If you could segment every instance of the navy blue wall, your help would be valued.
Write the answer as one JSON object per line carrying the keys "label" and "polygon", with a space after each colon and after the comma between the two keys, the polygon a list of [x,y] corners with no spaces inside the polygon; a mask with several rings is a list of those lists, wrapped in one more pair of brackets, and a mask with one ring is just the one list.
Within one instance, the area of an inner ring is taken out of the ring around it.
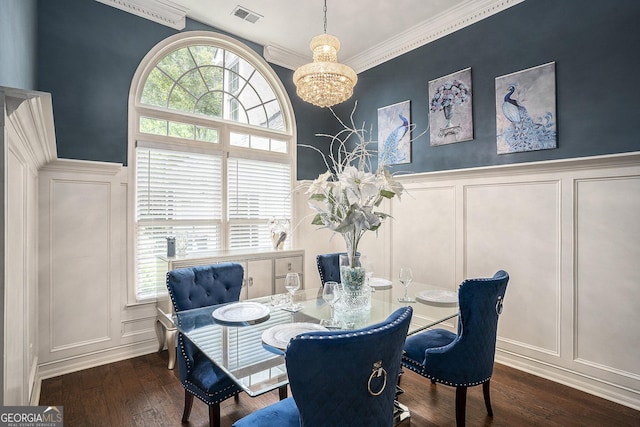
{"label": "navy blue wall", "polygon": [[[428,81],[468,67],[472,69],[474,126],[475,140],[430,148],[428,133],[413,143],[412,164],[402,165],[402,171],[419,172],[635,151],[640,149],[638,130],[640,87],[634,79],[640,75],[640,27],[640,1],[620,0],[606,4],[598,0],[528,0],[505,11],[360,74],[353,99],[335,108],[340,117],[347,118],[353,106],[353,100],[358,99],[357,123],[372,124],[376,136],[377,108],[411,99],[413,120],[418,134],[428,126]],[[156,44],[177,31],[93,1],[77,0],[38,0],[38,89],[52,93],[59,157],[127,163],[127,102],[131,79],[142,58]],[[556,61],[558,149],[497,156],[495,136],[495,77],[546,63]],[[326,148],[327,140],[315,137],[315,133],[335,133],[337,124],[329,111],[300,102],[291,81],[292,71],[273,65],[291,98],[296,116],[299,144],[310,144]],[[298,179],[314,178],[325,169],[319,155],[310,149],[298,148]],[[187,30],[216,30],[193,21],[188,21]],[[261,54],[261,46],[241,40]]]}
{"label": "navy blue wall", "polygon": [[[360,74],[354,98],[358,99],[358,118],[376,125],[378,108],[411,99],[411,117],[416,126],[416,135],[428,128],[428,81],[468,68],[472,68],[474,140],[436,147],[430,146],[428,133],[414,142],[412,149],[412,163],[394,167],[395,171],[420,172],[608,154],[640,150],[640,86],[637,81],[640,71],[640,0],[618,0],[611,2],[596,0],[529,0],[395,59]],[[556,61],[558,149],[498,155],[496,145],[495,77],[547,63]],[[346,116],[353,103],[339,107],[340,116]]]}
{"label": "navy blue wall", "polygon": [[[132,78],[140,62],[154,45],[178,31],[94,1],[78,0],[40,0],[38,4],[38,41],[40,48],[38,60],[38,89],[52,93],[58,152],[58,157],[65,158],[114,162],[127,164],[127,119],[128,97]],[[294,107],[304,112],[306,108],[295,96],[295,89],[291,83],[292,71],[274,65],[274,70],[280,76],[288,91],[292,90]],[[314,133],[315,120],[298,120],[298,133],[302,141],[309,141]],[[187,20],[185,31],[203,30],[223,32],[195,21]],[[261,55],[263,46],[235,37]],[[328,115],[325,111],[319,117]]]}
{"label": "navy blue wall", "polygon": [[0,86],[4,86],[30,90],[36,89],[36,56],[37,52],[36,39],[36,0],[2,0],[0,4]]}

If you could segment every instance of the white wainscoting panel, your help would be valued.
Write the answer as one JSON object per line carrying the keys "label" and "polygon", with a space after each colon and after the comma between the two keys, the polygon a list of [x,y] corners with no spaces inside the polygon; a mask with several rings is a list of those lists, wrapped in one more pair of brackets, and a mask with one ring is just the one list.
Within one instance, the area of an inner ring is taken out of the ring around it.
{"label": "white wainscoting panel", "polygon": [[58,160],[42,169],[40,176],[40,257],[41,261],[40,280],[40,362],[44,364],[76,355],[108,348],[119,335],[120,303],[120,256],[118,242],[122,228],[119,220],[120,182],[116,177],[122,166],[66,160]]}
{"label": "white wainscoting panel", "polygon": [[[398,176],[408,191],[400,201],[394,199],[391,208],[392,220],[380,228],[381,236],[374,237],[361,246],[361,252],[376,259],[376,271],[383,271],[394,280],[393,299],[403,292],[396,278],[400,265],[411,265],[415,274],[409,293],[418,292],[421,283],[435,284],[454,290],[464,278],[492,276],[498,268],[509,271],[510,280],[499,325],[496,357],[497,361],[632,407],[640,409],[640,270],[640,152],[615,155]],[[312,226],[304,225],[295,245],[306,249],[308,261],[314,259],[314,250],[326,249],[328,234],[315,233]],[[427,320],[418,303],[414,304],[416,323]],[[300,219],[306,211],[301,206],[307,202],[299,194],[296,200]],[[344,243],[334,238],[332,250],[344,250]],[[455,329],[455,321],[444,326]]]}
{"label": "white wainscoting panel", "polygon": [[110,237],[111,233],[110,194],[113,189],[109,182],[97,182],[59,179],[51,179],[50,183],[51,201],[50,207],[51,233],[51,259],[52,285],[49,303],[49,317],[48,322],[51,333],[50,351],[56,351],[70,347],[109,340],[111,336],[111,310],[115,301],[112,300],[112,276],[110,258]]}
{"label": "white wainscoting panel", "polygon": [[[489,276],[502,267],[511,275],[499,328],[496,360],[640,410],[639,339],[640,310],[635,306],[640,297],[640,228],[640,152],[627,154],[411,175],[399,178],[408,190],[401,201],[394,200],[386,211],[395,217],[382,226],[378,234],[371,233],[363,240],[360,250],[375,261],[376,274],[394,279],[393,299],[403,292],[396,278],[400,265],[411,265],[415,276],[410,293],[419,291],[420,283],[437,284],[453,290],[466,277]],[[40,361],[43,378],[156,350],[157,343],[153,331],[153,308],[150,304],[127,305],[126,270],[131,268],[123,236],[127,229],[126,184],[119,173],[99,165],[78,167],[70,163],[45,168],[40,175]],[[293,247],[305,249],[305,287],[320,287],[314,256],[319,253],[345,251],[341,237],[312,225],[304,193],[296,191]],[[51,263],[66,260],[70,263],[64,273]],[[82,302],[94,308],[90,313],[73,306]],[[66,218],[56,218],[65,210],[78,210]],[[420,306],[416,304],[416,319],[421,320]],[[64,318],[68,308],[73,318]],[[96,260],[107,257],[101,266]]]}
{"label": "white wainscoting panel", "polygon": [[640,379],[640,327],[638,323],[638,315],[640,299],[640,175],[625,178],[585,179],[576,181],[576,236],[576,306],[575,357],[578,362]]}
{"label": "white wainscoting panel", "polygon": [[464,203],[465,277],[491,277],[499,268],[508,271],[511,277],[505,297],[505,308],[499,324],[499,336],[515,344],[556,355],[559,355],[559,324],[560,302],[559,267],[560,227],[559,182],[508,182],[466,186]]}
{"label": "white wainscoting panel", "polygon": [[[413,182],[407,184],[406,192],[399,201],[394,199],[392,218],[384,227],[390,227],[392,235],[392,255],[390,269],[390,277],[393,282],[392,295],[394,299],[404,295],[404,288],[397,278],[401,267],[411,267],[414,278],[408,289],[408,294],[413,297],[419,292],[426,289],[425,284],[456,291],[458,283],[456,269],[456,187],[448,185],[442,186],[441,183],[421,185]],[[420,304],[414,304],[414,322],[424,324],[435,320],[426,313],[427,307]]]}
{"label": "white wainscoting panel", "polygon": [[39,374],[42,379],[152,352],[158,348],[155,330],[155,304],[130,304],[128,297],[127,270],[131,265],[128,259],[126,247],[128,187],[124,168],[118,164],[69,160],[57,160],[46,165],[40,172],[40,284],[39,313],[40,319]]}

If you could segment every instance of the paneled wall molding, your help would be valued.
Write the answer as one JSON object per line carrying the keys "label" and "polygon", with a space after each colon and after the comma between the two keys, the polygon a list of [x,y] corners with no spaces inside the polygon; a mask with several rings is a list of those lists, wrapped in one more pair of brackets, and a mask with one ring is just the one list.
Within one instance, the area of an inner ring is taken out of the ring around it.
{"label": "paneled wall molding", "polygon": [[555,160],[480,167],[463,169],[428,172],[413,174],[399,174],[395,177],[403,182],[407,182],[427,180],[431,181],[438,180],[485,178],[535,174],[559,172],[580,171],[591,171],[595,169],[600,169],[613,167],[618,168],[628,166],[637,166],[640,161],[640,151],[626,153]]}
{"label": "paneled wall molding", "polygon": [[39,288],[39,361],[36,392],[42,379],[48,378],[157,351],[157,342],[154,325],[156,308],[152,304],[127,306],[127,269],[130,264],[126,249],[128,184],[126,167],[115,163],[62,159],[56,159],[42,167],[39,175]]}
{"label": "paneled wall molding", "polygon": [[[637,360],[640,337],[630,325],[640,324],[640,316],[635,303],[640,300],[640,272],[636,266],[640,255],[640,151],[621,154],[505,165],[397,176],[407,190],[400,201],[394,199],[391,208],[392,219],[380,228],[378,238],[373,232],[360,250],[375,261],[376,269],[394,280],[400,266],[410,265],[415,273],[410,293],[420,292],[420,283],[435,284],[454,291],[464,278],[489,276],[499,269],[507,270],[511,277],[499,326],[496,361],[588,392],[640,410],[640,367]],[[318,233],[305,217],[310,213],[305,194],[296,193],[298,222],[297,245],[307,248],[309,263],[315,258],[312,254],[344,249],[340,237],[330,240],[330,233]],[[426,323],[428,316],[421,304],[415,304],[415,323]],[[404,291],[400,286],[393,286],[391,298],[396,298]]]}
{"label": "paneled wall molding", "polygon": [[[635,348],[640,347],[640,336],[628,327],[640,323],[640,315],[632,301],[640,301],[640,272],[636,266],[640,255],[640,196],[640,151],[621,154],[418,174],[398,177],[408,190],[402,201],[393,203],[390,271],[394,272],[403,264],[414,264],[415,282],[438,283],[454,289],[463,278],[489,276],[500,267],[510,272],[511,277],[499,330],[497,360],[501,362],[640,410],[640,373]],[[455,215],[455,226],[449,229],[443,215]],[[455,280],[450,280],[450,268],[455,269]]]}
{"label": "paneled wall molding", "polygon": [[70,159],[56,159],[43,166],[42,171],[49,172],[81,174],[86,173],[103,175],[108,176],[115,176],[123,170],[122,164],[116,163],[90,161]]}

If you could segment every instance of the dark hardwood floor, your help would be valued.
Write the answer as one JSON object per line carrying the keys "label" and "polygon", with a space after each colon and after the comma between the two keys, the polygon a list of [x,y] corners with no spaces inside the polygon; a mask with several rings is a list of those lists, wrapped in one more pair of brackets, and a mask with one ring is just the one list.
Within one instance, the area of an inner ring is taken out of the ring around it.
{"label": "dark hardwood floor", "polygon": [[[179,426],[183,407],[184,391],[179,382],[177,370],[167,370],[167,352],[165,351],[44,380],[42,384],[40,405],[64,405],[64,427],[115,426]],[[467,426],[640,426],[640,412],[544,379],[496,363],[491,385],[494,418],[487,417],[480,387],[469,388],[467,400]],[[455,388],[434,384],[410,371],[403,375],[401,385],[405,391],[398,399],[411,409],[411,426],[455,426],[454,408]],[[221,404],[222,426],[229,427],[236,420],[259,408],[278,401],[278,395],[275,391],[256,398],[241,393],[239,404],[231,398]],[[189,426],[208,426],[208,411],[206,405],[195,398]]]}

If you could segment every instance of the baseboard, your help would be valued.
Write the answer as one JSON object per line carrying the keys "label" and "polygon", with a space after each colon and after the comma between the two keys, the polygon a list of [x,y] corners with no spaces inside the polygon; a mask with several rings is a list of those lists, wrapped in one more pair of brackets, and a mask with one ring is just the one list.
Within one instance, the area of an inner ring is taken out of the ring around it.
{"label": "baseboard", "polygon": [[52,362],[40,364],[37,368],[31,399],[32,405],[37,405],[39,401],[42,380],[74,372],[132,358],[156,352],[158,351],[158,343],[156,338],[136,343],[112,348]]}
{"label": "baseboard", "polygon": [[576,389],[631,408],[636,410],[640,410],[640,395],[638,390],[633,390],[608,382],[571,370],[537,360],[501,350],[497,350],[495,358],[496,362]]}

